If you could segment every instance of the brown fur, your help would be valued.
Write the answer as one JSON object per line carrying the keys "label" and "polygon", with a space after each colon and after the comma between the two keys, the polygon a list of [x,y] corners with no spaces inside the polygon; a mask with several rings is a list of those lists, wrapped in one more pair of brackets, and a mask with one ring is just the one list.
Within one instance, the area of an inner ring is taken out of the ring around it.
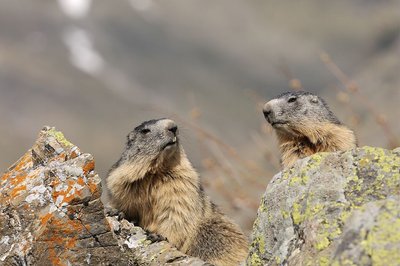
{"label": "brown fur", "polygon": [[248,248],[247,241],[237,225],[232,222],[221,213],[204,193],[200,183],[198,175],[187,158],[182,147],[178,146],[179,151],[167,159],[160,156],[156,161],[150,162],[146,159],[133,161],[125,160],[112,169],[107,179],[107,186],[110,191],[113,206],[124,212],[127,218],[137,221],[142,228],[167,238],[169,242],[186,254],[199,257],[206,261],[216,265],[236,265],[245,260]]}
{"label": "brown fur", "polygon": [[311,123],[295,124],[291,126],[293,131],[298,132],[298,135],[293,135],[283,131],[277,131],[279,146],[281,153],[281,158],[283,166],[286,167],[293,165],[297,160],[319,152],[330,152],[346,150],[356,147],[356,139],[353,131],[342,125],[327,123],[316,124],[309,122]]}

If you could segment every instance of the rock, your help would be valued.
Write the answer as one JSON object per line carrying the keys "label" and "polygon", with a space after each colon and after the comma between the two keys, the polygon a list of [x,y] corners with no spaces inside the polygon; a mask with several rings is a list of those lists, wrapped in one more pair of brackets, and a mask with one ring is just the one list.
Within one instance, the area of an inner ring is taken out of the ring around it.
{"label": "rock", "polygon": [[93,157],[89,154],[81,153],[79,149],[64,138],[63,134],[50,127],[45,127],[40,133],[35,145],[13,165],[8,170],[0,179],[0,265],[161,265],[165,264],[184,265],[207,265],[199,259],[190,257],[178,251],[164,241],[153,243],[148,239],[144,231],[125,220],[120,221],[115,217],[106,217],[104,213],[104,206],[100,200],[101,190],[100,179],[94,170],[95,163]]}
{"label": "rock", "polygon": [[251,245],[247,265],[400,265],[400,153],[379,148],[363,147],[351,151],[334,153],[320,153],[299,161],[291,168],[285,170],[275,176],[269,184],[263,197],[253,229]]}

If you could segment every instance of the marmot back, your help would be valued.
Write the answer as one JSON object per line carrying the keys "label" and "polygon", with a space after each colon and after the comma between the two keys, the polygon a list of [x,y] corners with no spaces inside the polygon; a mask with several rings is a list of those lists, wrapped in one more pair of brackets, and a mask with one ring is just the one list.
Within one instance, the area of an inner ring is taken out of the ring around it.
{"label": "marmot back", "polygon": [[216,265],[236,265],[245,260],[248,248],[247,241],[239,227],[222,214],[204,193],[198,175],[187,158],[179,140],[177,125],[171,120],[165,119],[147,121],[135,128],[128,136],[126,148],[118,162],[112,167],[106,181],[110,199],[113,207],[123,212],[129,220],[135,221],[146,230],[164,237],[172,244],[186,254],[199,257],[206,261]]}
{"label": "marmot back", "polygon": [[331,152],[351,149],[357,146],[356,138],[352,130],[343,125],[331,111],[325,101],[316,95],[309,92],[287,92],[271,100],[264,105],[263,112],[266,119],[274,128],[277,135],[280,147],[282,165],[285,167],[291,166],[297,160],[311,155],[318,152]]}

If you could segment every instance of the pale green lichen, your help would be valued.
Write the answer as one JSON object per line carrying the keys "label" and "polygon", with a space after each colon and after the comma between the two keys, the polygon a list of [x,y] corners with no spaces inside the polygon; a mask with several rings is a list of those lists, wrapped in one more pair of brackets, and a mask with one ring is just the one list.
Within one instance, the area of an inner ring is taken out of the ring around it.
{"label": "pale green lichen", "polygon": [[330,265],[330,261],[329,258],[323,256],[319,258],[319,265],[322,266],[326,266]]}
{"label": "pale green lichen", "polygon": [[317,153],[311,156],[310,155],[310,159],[306,167],[308,170],[313,169],[319,167],[324,160],[329,154],[330,153],[322,152],[321,153]]}
{"label": "pale green lichen", "polygon": [[302,174],[302,181],[304,185],[307,184],[308,180],[309,180],[309,176],[308,176],[304,174],[303,176]]}
{"label": "pale green lichen", "polygon": [[[295,226],[302,228],[304,221],[308,221],[319,224],[315,237],[313,256],[318,253],[316,262],[320,265],[357,265],[351,260],[345,257],[337,261],[331,261],[329,254],[338,243],[334,242],[341,236],[343,226],[353,214],[355,210],[365,211],[364,206],[373,199],[385,199],[390,195],[397,195],[400,188],[400,158],[398,154],[378,148],[367,147],[343,153],[343,157],[349,160],[353,158],[354,163],[346,166],[344,191],[345,200],[338,202],[324,202],[311,192],[299,194],[289,210],[283,208],[279,211],[284,219],[291,217]],[[400,254],[397,249],[400,242],[400,216],[398,207],[394,204],[385,206],[389,210],[376,221],[378,225],[368,234],[363,229],[358,237],[363,240],[361,245],[365,250],[366,255],[358,259],[362,262],[372,261],[374,265],[387,265],[394,261],[400,261]],[[312,155],[307,162],[301,169],[291,168],[282,172],[282,181],[286,182],[290,190],[306,185],[312,179],[314,174],[325,160],[328,153]],[[257,237],[257,245],[249,258],[258,265],[266,261],[260,259],[260,255],[266,252],[260,247],[261,237]],[[269,218],[274,215],[273,210],[267,210],[266,206],[261,206]],[[279,264],[280,257],[275,254],[271,259],[275,263]],[[302,262],[307,263],[312,258],[305,255]],[[391,208],[397,208],[396,212],[390,211]],[[386,246],[392,242],[393,248]],[[331,213],[328,212],[328,208],[335,211]],[[255,257],[254,253],[258,253]]]}
{"label": "pale green lichen", "polygon": [[258,212],[262,212],[267,213],[268,209],[266,205],[265,207],[265,202],[264,198],[262,198],[260,204]]}
{"label": "pale green lichen", "polygon": [[320,251],[324,249],[330,245],[330,241],[325,235],[323,238],[318,241],[315,245],[315,246],[318,251]]}
{"label": "pale green lichen", "polygon": [[286,219],[290,217],[290,215],[288,211],[282,210],[281,209],[281,214],[284,220],[285,219]]}
{"label": "pale green lichen", "polygon": [[258,248],[258,252],[261,254],[265,252],[265,239],[263,235],[260,235],[258,236],[253,239],[252,246],[257,246]]}
{"label": "pale green lichen", "polygon": [[366,264],[357,264],[350,260],[350,259],[346,259],[340,262],[338,261],[336,261],[333,262],[329,265],[334,266],[351,266],[364,265]]}
{"label": "pale green lichen", "polygon": [[398,249],[400,242],[400,210],[398,207],[398,202],[392,201],[388,201],[385,205],[385,210],[380,213],[377,220],[377,224],[369,232],[364,241],[361,242],[361,246],[365,249],[367,253],[370,257],[373,265],[390,265],[394,262],[400,262],[400,253]]}
{"label": "pale green lichen", "polygon": [[291,177],[289,182],[289,186],[293,186],[297,184],[301,184],[300,183],[302,180],[300,177],[296,176],[292,177]]}
{"label": "pale green lichen", "polygon": [[333,220],[326,221],[323,223],[323,227],[317,231],[317,241],[315,244],[316,249],[319,251],[323,250],[328,247],[331,243],[335,239],[342,233],[337,219],[333,219]]}
{"label": "pale green lichen", "polygon": [[304,220],[304,216],[301,213],[301,205],[297,203],[294,203],[293,206],[292,212],[292,216],[294,224],[299,224]]}
{"label": "pale green lichen", "polygon": [[304,209],[301,203],[295,202],[293,203],[292,212],[292,216],[294,224],[299,224],[307,219],[312,219],[318,213],[325,208],[323,204],[313,202],[313,196],[310,192],[310,194],[305,203],[305,207]]}
{"label": "pale green lichen", "polygon": [[283,180],[285,180],[289,179],[292,174],[292,168],[288,168],[290,169],[286,169],[282,171],[282,175],[281,175]]}
{"label": "pale green lichen", "polygon": [[252,253],[250,257],[250,262],[247,264],[253,266],[258,266],[263,265],[262,260],[260,258],[257,253]]}
{"label": "pale green lichen", "polygon": [[73,146],[73,144],[66,139],[62,132],[55,130],[55,128],[52,128],[48,131],[47,131],[50,135],[54,136],[57,141],[61,144],[67,147]]}
{"label": "pale green lichen", "polygon": [[[400,181],[400,174],[398,169],[400,168],[400,158],[398,155],[386,150],[379,148],[365,147],[360,149],[358,163],[358,174],[362,176],[355,177],[356,175],[347,178],[347,186],[345,189],[346,196],[355,206],[360,205],[371,197],[381,199],[386,198],[388,194],[396,193],[398,189]],[[369,182],[364,182],[363,179],[368,177]],[[354,193],[356,191],[359,193]]]}

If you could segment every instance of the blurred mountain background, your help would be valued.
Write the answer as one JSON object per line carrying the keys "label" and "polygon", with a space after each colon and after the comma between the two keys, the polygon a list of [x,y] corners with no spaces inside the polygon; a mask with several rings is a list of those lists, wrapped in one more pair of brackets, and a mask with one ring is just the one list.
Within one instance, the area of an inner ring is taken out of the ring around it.
{"label": "blurred mountain background", "polygon": [[97,171],[104,177],[109,167],[120,157],[127,133],[141,122],[153,118],[170,117],[178,122],[184,146],[193,163],[202,176],[208,192],[224,211],[240,224],[247,233],[251,228],[261,196],[270,178],[279,170],[279,156],[274,135],[264,120],[260,108],[265,100],[288,90],[303,88],[323,96],[340,119],[356,131],[361,146],[367,145],[391,148],[399,145],[400,129],[399,117],[400,87],[400,2],[396,0],[335,0],[266,1],[206,0],[199,1],[187,0],[112,0],[40,0],[30,1],[0,0],[0,169],[4,170],[20,157],[32,144],[43,125],[55,126],[84,151],[95,155]]}

